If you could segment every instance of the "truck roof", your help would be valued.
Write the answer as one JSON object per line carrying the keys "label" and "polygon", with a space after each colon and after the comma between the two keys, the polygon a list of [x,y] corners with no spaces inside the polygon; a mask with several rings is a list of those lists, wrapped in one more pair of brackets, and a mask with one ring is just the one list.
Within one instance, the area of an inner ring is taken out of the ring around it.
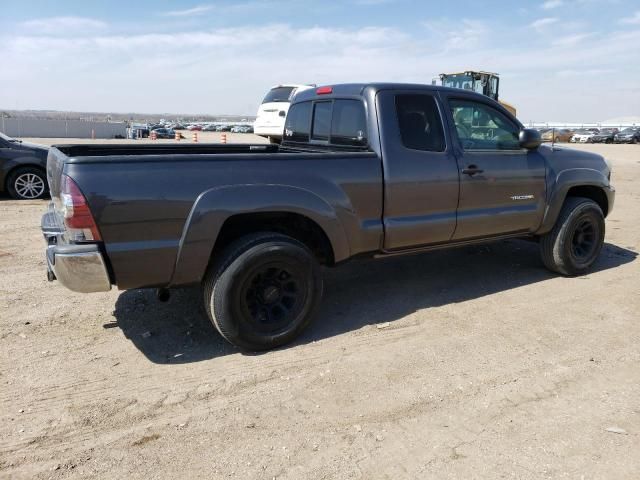
{"label": "truck roof", "polygon": [[[296,96],[294,102],[298,102],[312,100],[320,98],[330,98],[344,96],[362,96],[365,89],[371,88],[373,91],[388,90],[416,90],[453,92],[460,93],[460,89],[436,85],[403,83],[381,82],[376,82],[372,83],[349,83],[329,85],[325,85],[299,92]],[[466,93],[476,95],[481,98],[487,98],[482,95],[468,90],[461,90]],[[317,94],[324,89],[326,93]]]}

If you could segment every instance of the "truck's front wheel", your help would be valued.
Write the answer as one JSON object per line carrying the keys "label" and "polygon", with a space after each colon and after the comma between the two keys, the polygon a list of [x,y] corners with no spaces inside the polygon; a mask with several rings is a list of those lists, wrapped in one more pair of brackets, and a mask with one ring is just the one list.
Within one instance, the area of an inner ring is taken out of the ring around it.
{"label": "truck's front wheel", "polygon": [[571,276],[584,274],[598,257],[604,242],[605,230],[604,215],[598,204],[588,198],[576,197],[568,197],[565,202],[553,229],[540,238],[540,244],[542,260],[547,268],[564,275]]}
{"label": "truck's front wheel", "polygon": [[213,324],[223,337],[236,346],[253,351],[269,349],[289,342],[299,335],[310,322],[319,304],[322,294],[322,276],[316,259],[305,245],[288,236],[272,233],[259,233],[243,237],[229,245],[210,267],[203,284],[205,308]]}

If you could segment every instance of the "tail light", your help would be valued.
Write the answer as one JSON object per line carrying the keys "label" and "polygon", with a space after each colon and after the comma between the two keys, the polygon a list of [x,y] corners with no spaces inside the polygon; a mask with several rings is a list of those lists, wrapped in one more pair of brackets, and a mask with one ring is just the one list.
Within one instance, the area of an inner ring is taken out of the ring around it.
{"label": "tail light", "polygon": [[86,241],[101,241],[101,237],[94,219],[87,203],[86,199],[74,181],[69,177],[63,174],[62,178],[61,191],[60,197],[65,224],[67,228],[67,234],[70,240],[79,242]]}
{"label": "tail light", "polygon": [[324,86],[316,89],[316,94],[319,95],[329,94],[333,93],[333,90],[331,86]]}

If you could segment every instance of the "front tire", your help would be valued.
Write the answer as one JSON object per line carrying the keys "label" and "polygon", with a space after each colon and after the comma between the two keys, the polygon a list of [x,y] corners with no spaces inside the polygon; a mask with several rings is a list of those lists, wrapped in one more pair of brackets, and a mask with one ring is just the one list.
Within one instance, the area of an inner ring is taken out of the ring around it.
{"label": "front tire", "polygon": [[210,319],[221,335],[231,343],[245,350],[256,351],[269,349],[288,343],[297,337],[309,324],[320,303],[323,284],[319,266],[314,256],[305,245],[288,236],[268,232],[245,236],[229,245],[208,270],[203,285],[205,308]]}
{"label": "front tire", "polygon": [[48,187],[46,175],[42,170],[34,167],[20,167],[10,173],[7,180],[7,191],[12,198],[19,200],[31,200],[44,198],[48,192]]}
{"label": "front tire", "polygon": [[550,270],[568,276],[582,275],[589,269],[598,257],[604,242],[605,230],[604,215],[598,204],[588,198],[576,197],[568,197],[565,202],[553,230],[540,237],[540,246],[543,263]]}

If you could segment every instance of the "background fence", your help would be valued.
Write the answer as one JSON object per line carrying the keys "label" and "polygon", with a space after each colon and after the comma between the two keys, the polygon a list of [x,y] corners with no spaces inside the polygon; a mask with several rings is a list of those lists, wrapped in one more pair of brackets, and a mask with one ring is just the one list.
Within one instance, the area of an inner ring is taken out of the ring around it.
{"label": "background fence", "polygon": [[28,118],[10,118],[2,117],[0,120],[0,131],[5,134],[12,137],[60,138],[92,138],[92,131],[96,137],[104,139],[113,138],[118,135],[126,138],[126,123],[100,122],[73,120],[36,119]]}

